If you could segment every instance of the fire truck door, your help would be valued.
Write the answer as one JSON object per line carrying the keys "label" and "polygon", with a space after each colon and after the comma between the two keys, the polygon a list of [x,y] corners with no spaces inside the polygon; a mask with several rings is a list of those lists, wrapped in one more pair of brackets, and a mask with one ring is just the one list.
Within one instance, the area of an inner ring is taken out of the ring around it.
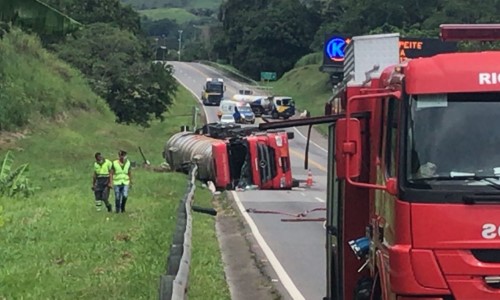
{"label": "fire truck door", "polygon": [[338,245],[343,245],[342,229],[343,223],[341,219],[342,213],[341,189],[343,185],[337,178],[335,163],[335,122],[329,128],[328,156],[327,189],[327,203],[326,226],[326,253],[327,259],[326,263],[327,267],[326,274],[327,289],[326,290],[327,294],[325,299],[330,300],[343,300],[344,291],[343,291],[342,268],[343,247]]}

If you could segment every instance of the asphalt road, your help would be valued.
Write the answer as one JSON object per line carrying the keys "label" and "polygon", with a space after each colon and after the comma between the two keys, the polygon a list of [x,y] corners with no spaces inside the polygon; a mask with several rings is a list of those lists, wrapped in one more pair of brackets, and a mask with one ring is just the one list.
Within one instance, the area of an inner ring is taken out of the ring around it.
{"label": "asphalt road", "polygon": [[[261,190],[238,192],[233,192],[236,201],[260,246],[266,255],[277,276],[276,280],[283,285],[290,295],[282,295],[288,298],[299,299],[322,299],[325,295],[326,282],[325,233],[322,222],[282,222],[281,218],[290,218],[289,216],[277,214],[266,214],[246,213],[245,209],[251,208],[261,210],[269,210],[295,214],[308,210],[325,207],[326,187],[326,173],[327,159],[325,147],[326,143],[324,139],[317,138],[314,144],[310,146],[309,165],[313,175],[314,184],[311,188],[288,191],[267,191]],[[168,62],[174,66],[174,77],[199,98],[204,84],[207,77],[223,77],[227,87],[225,98],[231,98],[241,88],[245,85],[226,77],[213,68],[198,63]],[[306,141],[300,130],[295,128],[287,130],[295,132],[295,138],[290,141],[291,160],[293,177],[299,179],[306,179],[307,172],[304,168],[304,152]],[[217,122],[216,114],[218,107],[204,107],[209,122]],[[325,211],[310,212],[307,217],[316,218],[325,216]]]}

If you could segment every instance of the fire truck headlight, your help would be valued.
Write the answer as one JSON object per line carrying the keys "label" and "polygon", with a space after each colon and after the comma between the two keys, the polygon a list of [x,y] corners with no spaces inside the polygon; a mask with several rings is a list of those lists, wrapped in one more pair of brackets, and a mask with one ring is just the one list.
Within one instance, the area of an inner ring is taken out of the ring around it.
{"label": "fire truck headlight", "polygon": [[358,259],[361,259],[367,255],[369,250],[370,244],[370,239],[367,237],[363,237],[355,240],[352,240],[348,242],[355,255],[356,255]]}

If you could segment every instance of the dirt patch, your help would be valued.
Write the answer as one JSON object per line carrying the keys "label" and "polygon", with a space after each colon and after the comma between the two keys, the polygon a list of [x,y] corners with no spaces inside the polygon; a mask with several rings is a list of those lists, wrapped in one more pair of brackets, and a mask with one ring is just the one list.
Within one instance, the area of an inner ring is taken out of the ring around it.
{"label": "dirt patch", "polygon": [[219,242],[221,249],[225,272],[231,295],[231,299],[240,300],[252,300],[256,299],[263,300],[271,300],[284,299],[282,294],[285,294],[281,287],[276,287],[272,278],[276,278],[267,262],[262,251],[254,239],[250,229],[246,225],[241,215],[232,198],[230,193],[225,193],[215,199],[218,212],[216,224],[216,229]]}
{"label": "dirt patch", "polygon": [[30,132],[26,129],[27,130],[16,132],[1,132],[0,135],[0,149],[13,149],[13,148],[18,151],[22,151],[23,149],[15,147],[16,142],[25,138]]}

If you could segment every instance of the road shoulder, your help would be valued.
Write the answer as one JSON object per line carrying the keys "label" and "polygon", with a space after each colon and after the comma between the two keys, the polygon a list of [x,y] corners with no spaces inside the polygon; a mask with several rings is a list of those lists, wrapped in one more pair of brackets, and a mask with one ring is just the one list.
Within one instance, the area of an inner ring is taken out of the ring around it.
{"label": "road shoulder", "polygon": [[288,294],[282,285],[276,280],[277,276],[267,260],[262,250],[253,236],[250,229],[244,220],[236,205],[231,193],[225,192],[215,199],[218,212],[216,224],[216,230],[220,245],[226,278],[231,294],[231,298],[237,300],[255,300],[253,299],[266,300],[289,299]]}

